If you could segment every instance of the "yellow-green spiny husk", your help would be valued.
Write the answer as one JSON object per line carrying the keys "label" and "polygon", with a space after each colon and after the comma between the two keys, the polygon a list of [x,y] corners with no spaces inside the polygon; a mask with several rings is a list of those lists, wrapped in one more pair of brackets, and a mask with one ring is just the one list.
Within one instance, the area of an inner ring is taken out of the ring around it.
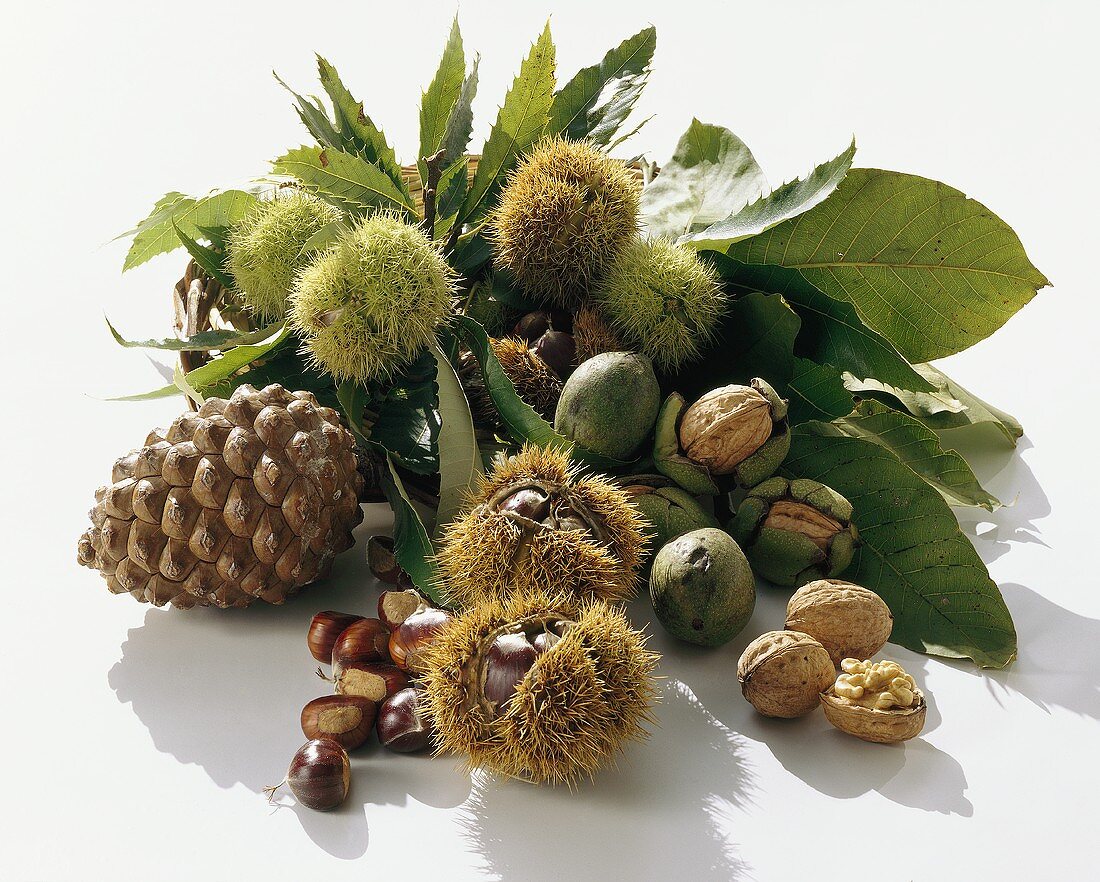
{"label": "yellow-green spiny husk", "polygon": [[663,370],[672,372],[697,357],[713,336],[716,325],[726,309],[727,301],[715,271],[697,257],[694,250],[663,238],[648,239],[634,238],[624,249],[592,292],[592,297],[613,331],[634,348],[648,356]]}
{"label": "yellow-green spiny husk", "polygon": [[275,198],[258,202],[230,231],[227,237],[227,265],[244,302],[256,315],[265,320],[278,320],[284,316],[296,274],[309,263],[312,255],[302,250],[310,238],[326,226],[339,220],[340,214],[335,208],[313,196],[298,190],[286,188],[277,192]]}
{"label": "yellow-green spiny husk", "polygon": [[314,364],[341,381],[367,382],[385,378],[414,360],[435,338],[436,327],[449,316],[457,277],[434,244],[419,229],[387,214],[374,214],[351,229],[298,276],[291,296],[289,318],[291,327],[303,338],[303,350]]}
{"label": "yellow-green spiny husk", "polygon": [[[645,636],[632,628],[621,610],[594,599],[581,600],[569,595],[525,590],[505,600],[493,599],[460,615],[440,633],[428,650],[427,671],[423,679],[429,716],[435,727],[437,752],[454,752],[465,756],[468,766],[539,783],[572,785],[614,761],[627,742],[644,737],[643,723],[652,722],[651,709],[655,699],[653,673],[659,657],[645,648]],[[484,692],[486,655],[494,640],[502,634],[550,627],[562,632],[559,641],[538,657],[516,686],[515,694],[499,707],[486,699]]]}
{"label": "yellow-green spiny husk", "polygon": [[512,175],[502,193],[490,232],[496,264],[507,269],[526,291],[542,301],[561,306],[574,306],[585,297],[591,285],[607,270],[619,252],[636,232],[639,197],[637,181],[626,167],[588,143],[552,138],[542,141],[531,150]]}
{"label": "yellow-green spiny husk", "polygon": [[[533,589],[609,600],[632,596],[646,543],[645,522],[623,491],[600,476],[582,475],[560,451],[526,445],[520,453],[503,460],[481,481],[462,514],[445,530],[437,559],[444,594],[451,605],[464,609],[492,599],[503,599],[520,590]],[[522,491],[535,500],[532,508],[514,504]]]}

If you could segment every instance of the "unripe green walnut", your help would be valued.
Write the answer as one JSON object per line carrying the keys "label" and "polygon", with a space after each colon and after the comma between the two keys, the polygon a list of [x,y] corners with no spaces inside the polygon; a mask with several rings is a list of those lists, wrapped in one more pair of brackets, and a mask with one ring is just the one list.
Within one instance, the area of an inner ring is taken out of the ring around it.
{"label": "unripe green walnut", "polygon": [[636,231],[640,188],[629,170],[591,144],[551,137],[539,143],[524,158],[505,186],[492,221],[491,234],[496,265],[507,269],[526,291],[543,301],[564,306],[579,303]]}
{"label": "unripe green walnut", "polygon": [[302,251],[309,239],[327,225],[341,219],[336,209],[315,197],[297,190],[284,189],[272,200],[258,202],[230,231],[227,237],[227,265],[246,305],[262,319],[281,319],[285,313],[288,299],[297,273],[308,264],[313,255]]}
{"label": "unripe green walnut", "polygon": [[648,570],[657,551],[674,538],[690,531],[707,527],[719,527],[718,521],[689,494],[678,486],[663,486],[672,482],[659,476],[639,476],[627,480],[624,490],[631,502],[644,516],[649,523],[651,532],[647,542],[647,553],[644,568]]}
{"label": "unripe green walnut", "polygon": [[558,402],[555,418],[555,431],[592,452],[620,460],[631,460],[654,426],[660,402],[660,389],[649,360],[639,354],[619,352],[599,355],[581,364],[565,384]]}
{"label": "unripe green walnut", "polygon": [[668,632],[681,640],[707,646],[717,646],[731,639],[744,628],[752,614],[756,597],[754,577],[746,557],[733,539],[721,529],[705,528],[683,534],[662,547],[654,559],[650,580],[650,593],[656,615]]}
{"label": "unripe green walnut", "polygon": [[852,504],[835,490],[813,480],[773,477],[751,489],[730,522],[729,531],[744,550],[755,573],[780,586],[800,586],[817,579],[835,577],[848,566],[858,545],[858,532],[852,521]]}
{"label": "unripe green walnut", "polygon": [[710,266],[700,261],[694,250],[662,238],[647,240],[635,237],[619,254],[603,279],[593,290],[593,299],[617,336],[626,343],[651,358],[663,371],[674,372],[683,364],[694,359],[713,336],[715,327],[726,308],[727,299],[720,286],[717,274]]}
{"label": "unripe green walnut", "polygon": [[289,324],[303,339],[304,350],[316,365],[339,380],[365,382],[386,377],[415,359],[435,338],[435,327],[449,316],[456,275],[430,240],[417,228],[386,214],[376,214],[358,223],[298,276],[290,301]]}

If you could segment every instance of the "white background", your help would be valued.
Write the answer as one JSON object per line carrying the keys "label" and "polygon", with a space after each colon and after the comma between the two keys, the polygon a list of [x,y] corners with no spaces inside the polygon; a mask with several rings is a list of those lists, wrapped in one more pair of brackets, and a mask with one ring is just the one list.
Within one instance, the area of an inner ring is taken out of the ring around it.
{"label": "white background", "polygon": [[[900,169],[947,181],[985,203],[1018,231],[1036,265],[1055,282],[992,339],[945,363],[953,377],[1023,420],[1028,435],[1011,455],[990,436],[967,447],[990,490],[1012,504],[991,516],[964,511],[960,518],[1005,594],[1020,633],[1020,660],[998,673],[892,650],[930,695],[929,725],[920,739],[898,747],[869,746],[833,731],[819,715],[790,723],[761,720],[740,697],[734,674],[737,655],[753,635],[781,624],[785,594],[765,589],[750,627],[730,645],[708,653],[670,644],[657,627],[653,645],[666,653],[660,726],[613,771],[575,793],[466,778],[447,760],[394,756],[372,747],[356,759],[352,798],[337,814],[267,808],[260,789],[277,781],[299,741],[298,708],[321,691],[302,637],[318,608],[371,609],[377,593],[359,546],[340,560],[334,579],[283,608],[176,613],[109,596],[97,574],[76,568],[74,549],[96,486],[108,478],[111,461],[176,414],[180,402],[107,403],[99,399],[161,384],[143,352],[115,348],[101,320],[106,310],[131,337],[169,333],[169,292],[184,262],[177,253],[120,278],[123,243],[107,244],[170,188],[196,194],[265,172],[265,161],[307,139],[271,69],[302,91],[315,91],[312,51],[330,58],[407,160],[414,159],[418,93],[431,76],[454,11],[453,3],[47,3],[24,4],[4,18],[2,42],[2,394],[0,398],[3,712],[0,787],[0,877],[6,880],[439,879],[790,879],[907,880],[1095,878],[1100,696],[1100,595],[1097,590],[1095,397],[1097,200],[1096,15],[1092,4],[979,2],[462,3],[461,22],[468,47],[483,52],[477,116],[482,137],[524,52],[551,11],[562,79],[650,21],[659,27],[656,68],[640,111],[658,114],[631,146],[663,161],[693,114],[737,131],[777,183],[859,141],[858,165]],[[374,510],[366,527],[385,528],[384,513]],[[643,601],[631,613],[648,622]]]}

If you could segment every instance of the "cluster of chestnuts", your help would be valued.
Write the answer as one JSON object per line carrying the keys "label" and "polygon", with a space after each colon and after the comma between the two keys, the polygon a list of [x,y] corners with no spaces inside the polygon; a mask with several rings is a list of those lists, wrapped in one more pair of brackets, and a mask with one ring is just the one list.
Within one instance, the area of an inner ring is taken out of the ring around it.
{"label": "cluster of chestnuts", "polygon": [[[432,743],[433,729],[425,714],[425,700],[418,678],[424,671],[423,655],[426,646],[452,617],[447,611],[431,606],[414,588],[396,589],[381,593],[375,618],[333,611],[321,611],[312,618],[307,635],[308,648],[317,661],[332,667],[329,676],[320,667],[316,674],[334,685],[335,693],[319,697],[306,704],[301,713],[301,729],[309,741],[295,753],[284,780],[301,804],[316,810],[330,810],[344,802],[350,783],[350,761],[347,753],[363,746],[375,733],[381,746],[396,752],[411,753],[425,750]],[[403,582],[408,578],[396,567],[374,571],[392,583]],[[385,560],[386,544],[372,538],[372,563]]]}

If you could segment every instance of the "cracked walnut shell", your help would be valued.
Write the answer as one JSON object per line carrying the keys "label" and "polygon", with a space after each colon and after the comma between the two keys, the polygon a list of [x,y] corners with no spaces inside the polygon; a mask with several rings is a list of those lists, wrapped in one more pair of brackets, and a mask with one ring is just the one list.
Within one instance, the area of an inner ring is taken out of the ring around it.
{"label": "cracked walnut shell", "polygon": [[912,677],[893,661],[874,662],[848,658],[841,662],[842,672],[831,687],[819,697],[827,719],[837,728],[864,740],[879,743],[895,743],[913,738],[920,733],[925,723],[927,707],[923,694],[916,686]]}

